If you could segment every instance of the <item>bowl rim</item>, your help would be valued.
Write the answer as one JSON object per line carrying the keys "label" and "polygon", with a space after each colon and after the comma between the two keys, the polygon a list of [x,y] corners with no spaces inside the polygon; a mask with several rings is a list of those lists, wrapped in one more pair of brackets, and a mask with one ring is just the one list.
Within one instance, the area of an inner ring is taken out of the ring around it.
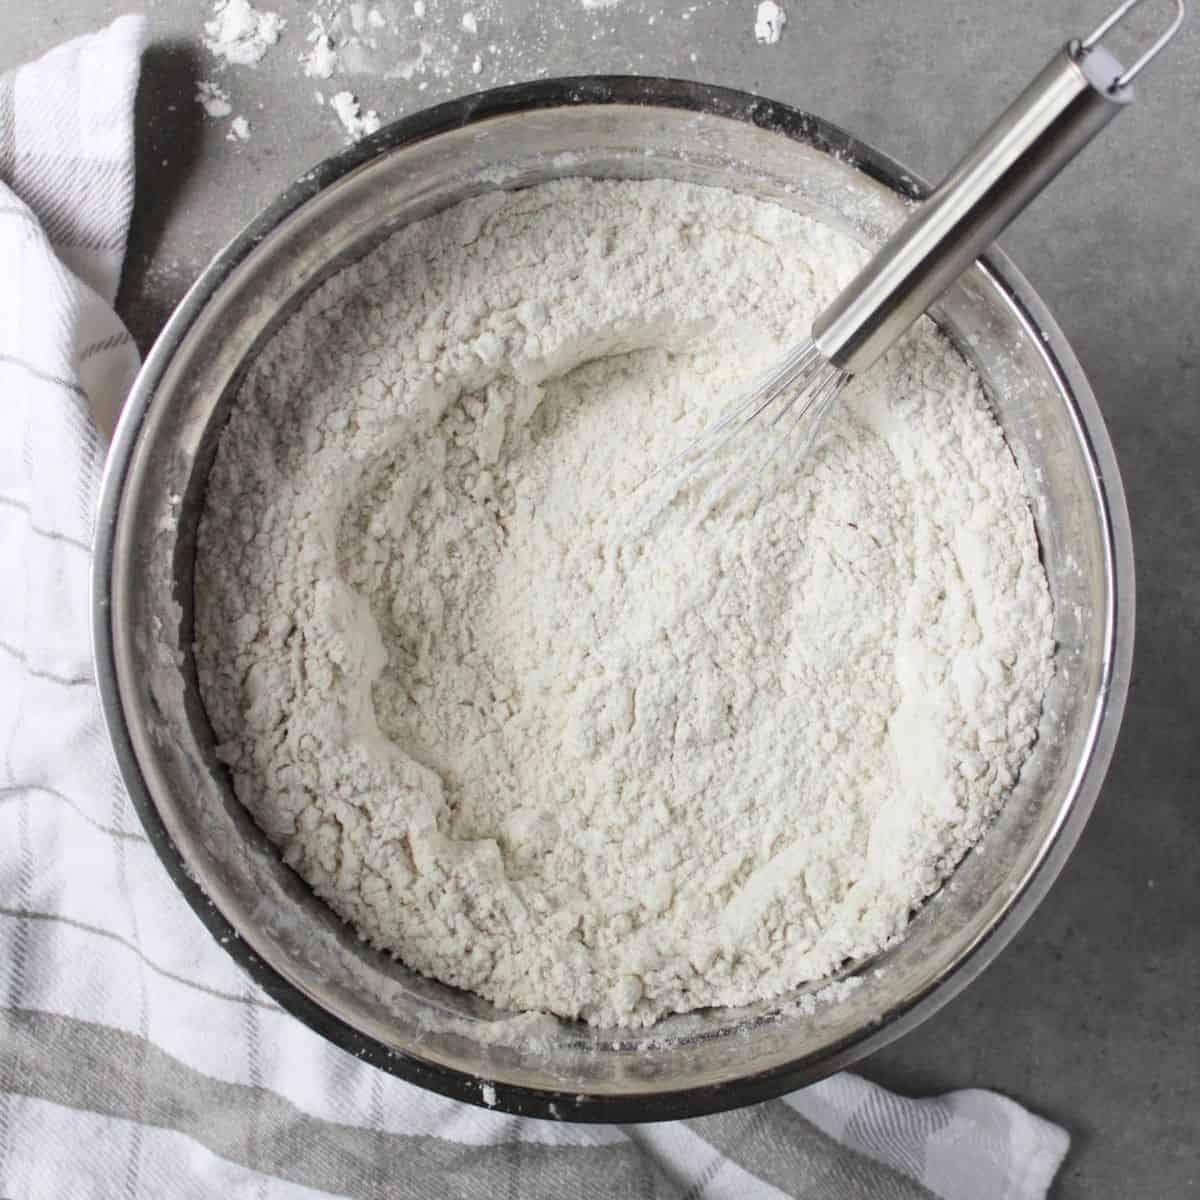
{"label": "bowl rim", "polygon": [[[176,350],[216,291],[263,239],[305,203],[369,161],[400,148],[496,117],[548,108],[612,105],[681,109],[747,122],[841,158],[893,192],[917,201],[930,191],[920,176],[821,117],[751,93],[676,78],[628,75],[583,75],[521,83],[463,96],[404,117],[310,168],[217,253],[177,306],[145,359],[122,410],[102,476],[91,573],[92,648],[101,709],[121,775],[150,842],[173,882],[216,941],[284,1010],[331,1043],[377,1068],[455,1099],[481,1104],[480,1077],[389,1048],[324,1008],[260,957],[204,891],[164,824],[139,766],[119,692],[114,631],[110,617],[115,534],[128,471],[146,416]],[[1058,377],[1092,466],[1105,545],[1105,567],[1111,603],[1105,634],[1100,695],[1076,784],[1041,855],[1002,916],[944,975],[899,1007],[840,1042],[817,1063],[798,1059],[721,1084],[627,1095],[570,1093],[494,1081],[494,1109],[518,1115],[589,1122],[657,1121],[701,1116],[773,1098],[839,1071],[897,1039],[942,1008],[995,959],[1045,896],[1083,831],[1111,760],[1129,685],[1134,633],[1134,565],[1130,524],[1117,463],[1095,396],[1062,331],[1032,288],[1006,255],[993,246],[979,262],[989,280],[1039,335],[1039,350],[1047,368]]]}

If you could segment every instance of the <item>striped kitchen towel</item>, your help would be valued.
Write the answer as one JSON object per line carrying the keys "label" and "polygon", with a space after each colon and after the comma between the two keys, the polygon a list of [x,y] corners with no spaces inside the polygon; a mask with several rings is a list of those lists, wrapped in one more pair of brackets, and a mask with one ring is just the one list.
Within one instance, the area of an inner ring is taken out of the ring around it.
{"label": "striped kitchen towel", "polygon": [[1067,1134],[1000,1096],[975,1090],[914,1102],[846,1074],[769,1104],[689,1122],[621,1127],[570,1125],[514,1118],[440,1098],[362,1064],[307,1030],[239,972],[175,892],[139,826],[114,767],[99,716],[89,657],[88,582],[93,516],[105,440],[137,364],[135,349],[113,310],[133,194],[132,110],[145,22],[128,16],[0,78],[0,640],[0,1195],[15,1200],[69,1197],[463,1197],[895,1197],[1032,1198],[1044,1195],[1067,1148]]}

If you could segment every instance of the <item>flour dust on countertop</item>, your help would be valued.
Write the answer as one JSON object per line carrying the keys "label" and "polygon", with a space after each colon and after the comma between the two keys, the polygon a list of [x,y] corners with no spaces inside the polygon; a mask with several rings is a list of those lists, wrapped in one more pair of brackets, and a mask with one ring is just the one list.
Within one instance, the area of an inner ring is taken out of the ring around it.
{"label": "flour dust on countertop", "polygon": [[675,183],[575,181],[482,196],[404,230],[323,285],[281,329],[250,370],[218,448],[198,540],[196,650],[202,694],[239,796],[298,873],[366,939],[419,971],[511,1009],[542,1010],[603,1025],[644,1025],[667,1013],[768,998],[875,954],[895,937],[983,831],[1013,785],[1034,738],[1052,663],[1051,606],[1021,479],[974,372],[926,320],[848,394],[803,471],[782,470],[752,516],[628,532],[628,492],[712,419],[733,387],[795,339],[865,258],[844,235],[785,209],[728,192]]}
{"label": "flour dust on countertop", "polygon": [[[283,13],[242,0],[214,0],[199,31],[215,77],[202,81],[196,99],[210,119],[223,120],[244,103],[240,85],[243,72],[257,70],[268,55],[292,64],[296,84],[337,121],[346,141],[355,141],[421,106],[465,91],[581,72],[580,60],[565,48],[586,47],[585,55],[601,73],[656,73],[653,59],[647,59],[647,35],[671,50],[672,59],[684,52],[692,70],[701,63],[705,37],[699,30],[722,0],[701,0],[685,5],[649,4],[633,8],[622,0],[541,0],[518,12],[500,0],[457,0],[451,3],[416,0],[309,0],[302,6],[278,4]],[[769,0],[757,5],[747,0],[745,36],[749,44],[772,45],[779,41],[786,18],[783,6]],[[270,120],[288,110],[259,101],[257,114]],[[214,103],[208,89],[218,89],[223,95]]]}

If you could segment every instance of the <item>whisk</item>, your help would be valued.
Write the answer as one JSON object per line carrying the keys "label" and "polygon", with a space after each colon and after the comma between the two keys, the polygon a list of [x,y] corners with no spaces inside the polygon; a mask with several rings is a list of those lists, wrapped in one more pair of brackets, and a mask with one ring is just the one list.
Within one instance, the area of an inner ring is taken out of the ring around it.
{"label": "whisk", "polygon": [[1084,146],[1133,100],[1133,81],[1176,35],[1186,16],[1186,0],[1175,0],[1176,11],[1169,26],[1127,70],[1100,43],[1141,0],[1125,0],[1088,38],[1067,43],[813,324],[810,338],[790,351],[749,385],[721,417],[640,486],[658,478],[660,485],[639,510],[634,524],[644,525],[658,517],[684,487],[696,481],[701,469],[725,453],[731,455],[701,491],[691,517],[700,520],[725,500],[741,495],[786,443],[797,460],[804,457],[844,388],[885,353]]}

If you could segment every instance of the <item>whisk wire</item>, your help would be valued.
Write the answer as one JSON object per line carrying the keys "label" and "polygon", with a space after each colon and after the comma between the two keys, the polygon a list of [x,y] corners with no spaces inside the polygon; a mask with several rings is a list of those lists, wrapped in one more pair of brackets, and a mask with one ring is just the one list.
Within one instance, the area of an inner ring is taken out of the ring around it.
{"label": "whisk wire", "polygon": [[[731,496],[736,502],[763,474],[784,443],[807,424],[815,426],[805,436],[800,446],[806,451],[816,436],[816,428],[850,376],[828,361],[811,340],[792,349],[780,361],[759,376],[746,393],[659,470],[648,476],[641,487],[665,473],[667,480],[639,510],[633,523],[641,528],[658,518],[680,492],[692,484],[709,463],[723,463],[715,480],[704,487],[692,511],[690,524],[696,524],[728,500],[740,476],[742,481]],[[795,415],[782,436],[776,431],[791,413]],[[727,463],[722,456],[736,441],[739,447]],[[747,466],[757,460],[757,469]]]}
{"label": "whisk wire", "polygon": [[706,445],[710,454],[718,453],[727,440],[753,421],[772,404],[778,395],[809,369],[810,364],[821,357],[819,349],[810,341],[791,349],[781,360],[760,374],[748,387],[742,397],[728,408],[722,417],[707,427],[664,465],[656,469],[643,481],[643,485],[662,474],[671,474],[691,459],[700,459]]}
{"label": "whisk wire", "polygon": [[[773,418],[755,431],[756,444],[741,458],[730,464],[715,487],[709,490],[695,511],[697,521],[723,504],[732,512],[739,511],[747,495],[764,477],[784,446],[790,445],[791,454],[798,461],[804,461],[818,434],[825,417],[850,377],[831,364],[819,364],[812,378],[797,382]],[[793,418],[781,433],[772,433],[790,413]],[[758,459],[752,469],[747,469],[746,460]],[[800,441],[794,444],[793,439],[797,431],[801,432]],[[742,480],[735,490],[730,491],[739,476]]]}

